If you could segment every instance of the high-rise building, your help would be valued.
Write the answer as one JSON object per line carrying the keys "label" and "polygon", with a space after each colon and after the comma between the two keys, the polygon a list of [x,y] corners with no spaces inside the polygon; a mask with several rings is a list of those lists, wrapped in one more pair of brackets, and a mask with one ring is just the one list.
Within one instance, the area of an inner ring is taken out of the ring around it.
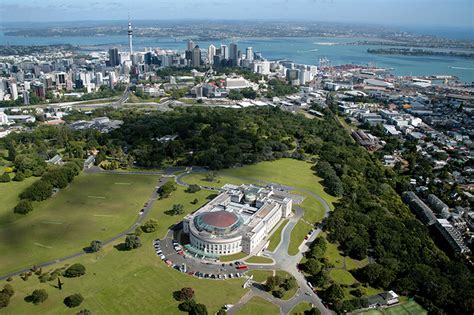
{"label": "high-rise building", "polygon": [[252,47],[247,47],[246,52],[246,60],[252,61],[254,60],[254,56],[253,49]]}
{"label": "high-rise building", "polygon": [[192,60],[191,60],[193,68],[194,67],[200,67],[201,65],[201,51],[198,45],[196,45],[192,51]]}
{"label": "high-rise building", "polygon": [[214,56],[216,55],[216,47],[212,44],[211,44],[208,49],[208,60],[209,64],[213,64],[214,60]]}
{"label": "high-rise building", "polygon": [[229,55],[230,59],[232,63],[232,66],[237,66],[238,64],[238,47],[236,43],[232,43],[230,44]]}
{"label": "high-rise building", "polygon": [[119,59],[118,49],[116,48],[112,48],[110,49],[109,50],[109,60],[110,66],[114,67],[120,64]]}
{"label": "high-rise building", "polygon": [[225,59],[229,59],[229,53],[227,45],[221,45],[221,56]]}
{"label": "high-rise building", "polygon": [[195,45],[194,41],[190,40],[188,40],[187,46],[187,50],[190,51],[191,51],[195,48],[196,44]]}

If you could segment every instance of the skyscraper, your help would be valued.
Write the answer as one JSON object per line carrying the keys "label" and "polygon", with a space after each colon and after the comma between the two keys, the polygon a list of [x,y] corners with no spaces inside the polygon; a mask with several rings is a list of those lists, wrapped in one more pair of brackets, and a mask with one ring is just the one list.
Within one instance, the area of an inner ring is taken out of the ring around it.
{"label": "skyscraper", "polygon": [[230,46],[230,53],[229,51],[230,56],[229,56],[232,62],[232,66],[237,66],[238,64],[238,47],[236,43],[231,43]]}
{"label": "skyscraper", "polygon": [[192,51],[195,47],[196,46],[194,42],[192,40],[188,40],[187,46],[187,50],[190,51]]}
{"label": "skyscraper", "polygon": [[109,50],[109,60],[110,66],[114,67],[120,64],[119,59],[118,49],[116,48],[112,48],[110,49]]}
{"label": "skyscraper", "polygon": [[128,34],[129,42],[130,56],[134,55],[133,54],[133,41],[132,43],[133,32],[130,20],[129,19],[128,28]]}
{"label": "skyscraper", "polygon": [[254,57],[253,48],[251,47],[247,47],[246,52],[246,60],[253,61]]}
{"label": "skyscraper", "polygon": [[198,45],[196,45],[192,51],[192,66],[195,67],[200,67],[201,65],[201,51]]}
{"label": "skyscraper", "polygon": [[209,64],[213,64],[214,60],[214,56],[216,55],[216,47],[212,44],[211,44],[208,49],[208,60]]}
{"label": "skyscraper", "polygon": [[225,45],[221,45],[221,55],[224,59],[228,59],[229,57],[228,47]]}

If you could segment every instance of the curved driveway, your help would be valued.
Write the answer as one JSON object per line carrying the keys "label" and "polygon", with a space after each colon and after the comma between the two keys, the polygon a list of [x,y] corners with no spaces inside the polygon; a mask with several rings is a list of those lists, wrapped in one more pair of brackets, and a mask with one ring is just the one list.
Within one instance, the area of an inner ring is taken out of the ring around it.
{"label": "curved driveway", "polygon": [[[245,295],[236,305],[229,310],[228,314],[233,314],[254,296],[259,296],[280,307],[281,314],[288,314],[292,308],[300,303],[305,302],[311,303],[320,310],[322,314],[332,314],[332,312],[324,306],[320,299],[309,286],[304,276],[297,269],[297,265],[303,257],[303,253],[307,251],[311,243],[322,230],[318,227],[310,238],[301,244],[297,255],[291,256],[287,253],[291,237],[291,233],[296,224],[304,216],[304,210],[298,206],[294,206],[295,214],[289,218],[289,221],[284,228],[281,235],[281,240],[277,248],[272,252],[266,252],[266,256],[271,257],[276,263],[271,265],[265,264],[255,264],[249,265],[249,270],[271,270],[278,269],[286,271],[293,275],[297,281],[299,288],[297,292],[293,298],[286,301],[276,298],[264,291],[259,286],[252,285],[250,289],[250,293]],[[328,203],[318,195],[308,190],[264,181],[256,179],[236,176],[225,175],[228,177],[239,179],[244,181],[249,180],[267,185],[271,185],[277,188],[282,188],[286,190],[296,190],[305,192],[320,201],[325,209],[324,218],[328,217],[331,210]],[[185,173],[177,176],[176,181],[179,185],[190,186],[181,179],[189,173]],[[193,172],[204,172],[207,170],[200,168],[196,168]]]}

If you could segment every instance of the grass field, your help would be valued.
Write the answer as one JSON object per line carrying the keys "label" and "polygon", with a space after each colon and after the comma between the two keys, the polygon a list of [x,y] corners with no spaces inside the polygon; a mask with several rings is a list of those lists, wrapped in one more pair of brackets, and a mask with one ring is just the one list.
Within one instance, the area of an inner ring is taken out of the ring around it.
{"label": "grass field", "polygon": [[227,174],[233,176],[237,176],[252,179],[265,180],[263,181],[278,183],[294,187],[308,190],[319,195],[328,202],[331,207],[333,207],[332,203],[338,199],[326,193],[321,183],[321,178],[317,177],[311,169],[313,164],[308,162],[291,159],[280,159],[272,162],[263,162],[253,165],[237,168],[221,170],[220,174]]}
{"label": "grass field", "polygon": [[253,297],[250,301],[245,304],[236,314],[241,315],[259,315],[274,314],[278,314],[280,313],[280,309],[279,307],[264,299],[259,297]]}
{"label": "grass field", "polygon": [[269,270],[251,270],[246,273],[247,276],[253,275],[253,281],[261,283],[266,281],[268,277],[273,275],[273,271]]}
{"label": "grass field", "polygon": [[260,256],[253,256],[245,260],[246,263],[254,263],[265,264],[269,264],[273,263],[273,260],[269,258]]}
{"label": "grass field", "polygon": [[191,173],[186,175],[182,178],[185,183],[191,184],[195,184],[203,186],[215,188],[219,188],[226,184],[232,184],[239,185],[243,183],[255,183],[254,181],[250,181],[250,182],[234,178],[219,174],[214,181],[210,181],[206,180],[206,173]]}
{"label": "grass field", "polygon": [[229,262],[237,260],[239,260],[248,256],[248,254],[241,252],[231,255],[220,256],[219,259],[222,262]]}
{"label": "grass field", "polygon": [[356,280],[352,275],[352,274],[345,270],[341,269],[332,269],[329,274],[332,280],[342,285],[350,285],[356,282]]}
{"label": "grass field", "polygon": [[299,250],[298,248],[304,240],[304,238],[313,227],[313,226],[301,220],[294,226],[294,227],[291,233],[290,243],[288,249],[288,253],[293,256],[297,254],[298,254]]}
{"label": "grass field", "polygon": [[288,219],[284,219],[280,224],[276,231],[270,236],[269,240],[269,244],[267,248],[269,251],[273,251],[277,248],[281,241],[281,235],[284,228],[287,224],[288,223]]}
{"label": "grass field", "polygon": [[[176,223],[177,223],[187,214],[196,210],[208,201],[206,198],[213,193],[202,190],[195,193],[186,193],[184,187],[178,186],[176,191],[172,192],[170,197],[162,199],[156,200],[150,212],[149,217],[157,219],[159,223],[158,230],[158,234],[159,238],[164,238],[169,228]],[[165,214],[165,211],[172,209],[174,204],[182,204],[184,209],[185,214],[178,216],[172,216]],[[195,198],[199,202],[195,205],[191,203]]]}
{"label": "grass field", "polygon": [[312,308],[310,304],[311,303],[303,302],[298,304],[292,308],[289,314],[292,315],[304,315],[304,312],[307,311],[311,310]]}
{"label": "grass field", "polygon": [[[11,222],[0,226],[0,270],[0,274],[10,272],[42,262],[54,259],[77,252],[90,243],[94,239],[103,240],[111,237],[129,227],[138,216],[140,210],[151,194],[157,182],[158,176],[120,175],[94,174],[81,174],[74,180],[70,186],[62,190],[48,200],[34,204],[34,211]],[[9,222],[11,215],[9,209],[1,211],[2,215],[0,222]]]}
{"label": "grass field", "polygon": [[297,194],[305,196],[305,198],[303,202],[302,202],[300,206],[304,209],[304,214],[303,219],[313,224],[321,221],[324,217],[325,211],[322,203],[314,197],[306,193],[302,192],[294,192]]}
{"label": "grass field", "polygon": [[18,195],[26,188],[40,178],[34,177],[30,177],[21,182],[12,181],[5,183],[0,183],[0,227],[5,224],[11,223],[12,222],[23,217],[22,215],[18,215],[13,213],[13,209],[19,201]]}
{"label": "grass field", "polygon": [[[91,310],[93,314],[136,314],[137,310],[142,314],[184,314],[177,309],[179,303],[173,299],[172,293],[184,287],[192,287],[196,293],[196,301],[207,305],[209,314],[213,314],[226,303],[235,304],[246,291],[242,286],[244,280],[240,279],[222,281],[199,279],[179,272],[165,265],[154,253],[151,243],[153,239],[157,237],[156,233],[141,235],[143,246],[133,251],[119,251],[109,245],[100,254],[91,254],[74,260],[69,263],[81,262],[87,268],[86,275],[80,278],[60,278],[64,283],[64,289],[60,291],[53,287],[54,283],[40,283],[34,275],[26,282],[17,277],[10,283],[14,287],[15,293],[8,307],[2,310],[2,314],[73,314],[83,308]],[[47,290],[49,297],[45,303],[36,306],[23,300],[32,290],[43,288]],[[85,299],[81,306],[70,311],[63,303],[63,298],[74,293],[81,293]]]}

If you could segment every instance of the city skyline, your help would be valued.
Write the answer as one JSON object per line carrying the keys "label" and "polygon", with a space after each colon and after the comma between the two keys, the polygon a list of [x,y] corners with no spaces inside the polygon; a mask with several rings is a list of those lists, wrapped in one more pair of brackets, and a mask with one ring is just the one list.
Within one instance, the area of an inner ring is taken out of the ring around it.
{"label": "city skyline", "polygon": [[[295,20],[393,25],[395,26],[454,27],[473,28],[473,5],[471,1],[465,0],[448,1],[442,0],[429,1],[423,0],[414,2],[405,0],[390,1],[382,0],[363,0],[356,3],[348,0],[266,0],[257,2],[245,0],[228,10],[217,1],[211,0],[197,3],[190,0],[181,0],[173,2],[140,0],[132,2],[86,0],[79,3],[70,0],[62,1],[53,0],[35,1],[26,1],[20,4],[13,0],[4,0],[0,9],[0,17],[3,22],[16,22],[27,21],[50,22],[90,20],[95,21],[126,19],[129,13],[133,20],[207,19],[240,20],[250,19],[273,20]],[[103,15],[103,10],[107,10],[107,16]]]}

